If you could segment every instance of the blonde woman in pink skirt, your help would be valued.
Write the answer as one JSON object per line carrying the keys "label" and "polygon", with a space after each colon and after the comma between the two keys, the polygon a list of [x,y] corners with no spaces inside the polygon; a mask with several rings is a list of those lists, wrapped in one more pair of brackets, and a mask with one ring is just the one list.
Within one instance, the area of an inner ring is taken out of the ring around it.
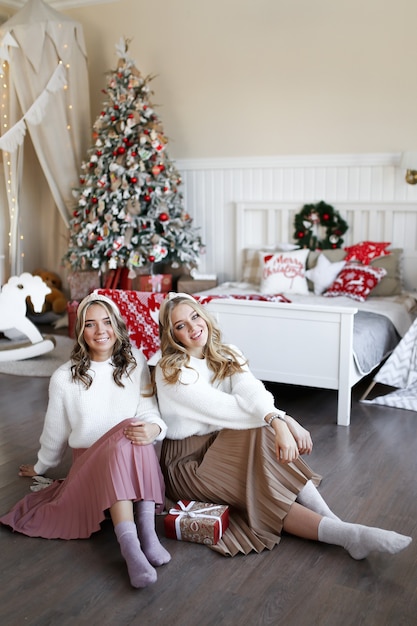
{"label": "blonde woman in pink skirt", "polygon": [[[36,465],[20,465],[19,476],[44,475],[49,469],[59,465],[68,446],[72,449],[73,462],[67,478],[26,496],[17,503],[9,513],[0,518],[0,522],[18,532],[33,537],[72,539],[86,538],[100,529],[100,525],[109,511],[133,587],[140,588],[155,582],[157,578],[156,567],[168,562],[171,556],[160,543],[155,531],[155,509],[163,510],[164,502],[164,482],[153,443],[165,437],[166,426],[160,415],[155,397],[152,392],[149,370],[142,352],[132,349],[126,326],[116,305],[103,295],[90,294],[78,306],[76,325],[76,342],[69,361],[57,369],[51,377],[48,404]],[[124,433],[129,427],[129,439]]]}
{"label": "blonde woman in pink skirt", "polygon": [[[412,538],[390,531],[342,522],[330,509],[315,487],[321,480],[300,456],[312,452],[311,436],[297,421],[275,406],[273,397],[251,373],[241,352],[237,348],[222,343],[220,330],[205,308],[189,295],[172,293],[165,299],[160,311],[161,358],[155,370],[155,380],[160,412],[168,428],[162,447],[161,462],[168,497],[174,501],[184,499],[230,505],[230,526],[214,549],[226,556],[270,549],[279,543],[282,531],[304,538],[342,546],[355,560],[364,558],[372,551],[395,553],[407,547]],[[134,434],[129,428],[126,435]]]}

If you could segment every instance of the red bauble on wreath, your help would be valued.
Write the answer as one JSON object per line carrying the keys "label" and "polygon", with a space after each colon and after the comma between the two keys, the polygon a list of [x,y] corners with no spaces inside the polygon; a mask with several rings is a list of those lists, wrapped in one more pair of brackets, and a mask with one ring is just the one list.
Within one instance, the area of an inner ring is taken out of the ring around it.
{"label": "red bauble on wreath", "polygon": [[308,248],[311,250],[321,249],[319,250],[341,248],[343,241],[342,235],[348,230],[348,224],[332,206],[322,201],[316,204],[310,204],[304,205],[301,211],[295,216],[294,227],[295,227],[294,238],[302,248]]}

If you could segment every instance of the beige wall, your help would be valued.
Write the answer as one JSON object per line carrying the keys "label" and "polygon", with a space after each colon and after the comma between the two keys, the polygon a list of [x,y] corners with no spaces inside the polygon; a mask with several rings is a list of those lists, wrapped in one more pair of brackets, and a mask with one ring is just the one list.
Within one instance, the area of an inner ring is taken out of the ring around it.
{"label": "beige wall", "polygon": [[[184,170],[185,203],[208,246],[203,262],[203,271],[222,273],[231,264],[234,202],[251,199],[296,201],[302,204],[324,198],[331,203],[357,199],[379,201],[416,200],[417,187],[404,184],[404,173],[397,168],[393,155],[407,148],[417,149],[417,123],[415,113],[417,102],[417,0],[209,0],[123,0],[65,11],[83,24],[88,51],[93,121],[101,110],[106,71],[116,68],[117,59],[115,45],[122,35],[132,39],[130,51],[142,73],[157,75],[153,83],[154,99],[169,140],[169,156],[179,160]],[[21,200],[25,210],[24,227],[24,269],[30,271],[39,266],[57,270],[67,241],[56,210],[48,221],[47,201],[32,189],[36,168],[26,178]],[[7,209],[1,202],[0,228],[4,231]],[[248,163],[222,157],[255,157],[248,170]],[[4,238],[0,242],[0,257],[6,250]],[[290,155],[322,155],[312,159]],[[342,161],[325,155],[341,155]],[[368,155],[377,155],[369,163]]]}
{"label": "beige wall", "polygon": [[89,57],[93,117],[100,111],[106,70],[116,67],[115,45],[122,35],[132,39],[131,54],[144,74],[156,74],[154,102],[160,104],[159,113],[170,140],[170,156],[177,158],[378,152],[399,152],[407,148],[417,148],[417,125],[415,113],[417,104],[417,2],[413,0],[212,0],[120,0],[115,2],[67,11],[70,16],[83,24]]}

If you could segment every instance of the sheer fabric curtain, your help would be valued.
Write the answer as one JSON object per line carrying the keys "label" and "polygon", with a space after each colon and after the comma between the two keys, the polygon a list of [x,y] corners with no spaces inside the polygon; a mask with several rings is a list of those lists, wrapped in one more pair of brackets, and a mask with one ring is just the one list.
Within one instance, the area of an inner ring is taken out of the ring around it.
{"label": "sheer fabric curtain", "polygon": [[[36,268],[26,266],[24,246],[28,236],[22,238],[23,231],[44,241],[54,243],[57,249],[53,254],[61,254],[65,249],[63,238],[74,204],[72,189],[78,185],[81,164],[90,142],[91,126],[87,58],[83,33],[81,25],[60,14],[40,0],[29,0],[23,9],[1,27],[0,33],[3,58],[1,103],[3,117],[0,144],[3,154],[5,185],[10,225],[9,266],[11,275]],[[59,212],[62,224],[58,225],[55,215],[45,220],[45,210],[48,204],[39,192],[38,183],[42,185],[42,176],[37,182],[22,174],[30,170],[32,160],[37,158],[53,201],[50,211]],[[51,250],[42,246],[38,265],[49,265],[49,269],[57,269],[58,257],[51,268]],[[29,136],[34,150],[25,149]],[[39,226],[49,231],[39,232]],[[25,222],[22,227],[22,215]]]}

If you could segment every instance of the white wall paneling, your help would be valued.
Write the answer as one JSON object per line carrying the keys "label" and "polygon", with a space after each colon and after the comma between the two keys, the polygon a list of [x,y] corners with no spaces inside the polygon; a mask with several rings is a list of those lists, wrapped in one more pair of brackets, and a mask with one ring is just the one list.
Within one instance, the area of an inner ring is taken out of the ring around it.
{"label": "white wall paneling", "polygon": [[[194,225],[199,228],[207,249],[201,260],[200,271],[204,273],[215,273],[220,281],[237,279],[239,272],[235,257],[236,239],[239,235],[239,224],[235,223],[236,203],[281,203],[288,206],[288,212],[279,230],[273,221],[277,217],[272,215],[265,222],[265,215],[254,217],[253,231],[255,239],[258,229],[268,230],[272,243],[276,243],[276,236],[281,235],[279,241],[291,239],[293,215],[307,203],[315,203],[322,200],[330,204],[346,218],[350,226],[345,238],[347,244],[361,241],[363,233],[376,232],[381,240],[395,240],[395,245],[416,250],[417,235],[414,212],[417,206],[417,186],[408,185],[404,179],[405,171],[399,168],[399,154],[361,154],[357,155],[331,155],[189,160],[179,160],[177,164],[183,179],[185,208],[192,217]],[[384,222],[384,213],[378,211],[378,204],[398,205],[398,218],[391,223]],[[367,207],[363,214],[357,209],[362,201]],[[372,220],[371,227],[366,220]]]}

